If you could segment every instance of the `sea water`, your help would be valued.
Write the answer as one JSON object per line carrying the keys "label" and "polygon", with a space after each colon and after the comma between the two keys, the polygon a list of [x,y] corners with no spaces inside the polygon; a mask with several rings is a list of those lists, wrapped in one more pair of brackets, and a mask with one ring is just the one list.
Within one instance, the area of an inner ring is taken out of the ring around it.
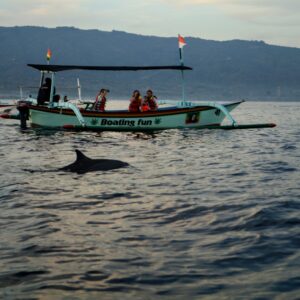
{"label": "sea water", "polygon": [[[170,130],[148,134],[143,133],[109,132],[100,133],[32,130],[22,133],[16,120],[0,120],[0,299],[300,299],[300,285],[300,102],[246,102],[232,113],[241,124],[251,123],[274,122],[278,126],[274,128],[226,131],[218,130]],[[76,160],[74,149],[79,149],[89,157],[118,159],[131,164],[126,168],[103,172],[96,172],[80,175],[55,170]]]}

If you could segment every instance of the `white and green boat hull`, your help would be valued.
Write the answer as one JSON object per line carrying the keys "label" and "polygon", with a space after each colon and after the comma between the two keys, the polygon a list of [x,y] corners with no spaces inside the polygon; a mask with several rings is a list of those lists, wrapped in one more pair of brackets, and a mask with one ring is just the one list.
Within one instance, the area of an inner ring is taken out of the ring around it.
{"label": "white and green boat hull", "polygon": [[[219,126],[227,115],[218,108],[208,105],[200,105],[191,107],[163,109],[155,112],[131,113],[124,111],[112,111],[99,113],[93,111],[81,110],[80,112],[82,119],[71,109],[56,107],[52,108],[34,105],[30,105],[29,110],[29,119],[32,125],[51,128],[86,128],[86,129],[103,131],[107,130],[112,131],[143,131],[160,130],[176,128],[204,128],[210,126]],[[230,112],[242,102],[237,102],[232,104],[224,105],[225,109]]]}

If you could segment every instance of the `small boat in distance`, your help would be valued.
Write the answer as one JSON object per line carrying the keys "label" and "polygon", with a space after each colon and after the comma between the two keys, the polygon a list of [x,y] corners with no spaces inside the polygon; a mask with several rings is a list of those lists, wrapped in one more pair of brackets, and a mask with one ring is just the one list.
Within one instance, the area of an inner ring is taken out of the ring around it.
{"label": "small boat in distance", "polygon": [[[95,111],[90,108],[91,102],[83,102],[84,106],[73,103],[60,101],[56,102],[54,93],[55,78],[55,74],[62,71],[75,70],[114,71],[140,71],[163,70],[178,70],[182,72],[193,69],[184,65],[168,66],[90,66],[68,65],[31,64],[27,65],[41,71],[41,78],[40,82],[42,86],[45,74],[49,74],[52,81],[50,95],[50,101],[42,105],[38,104],[37,99],[30,97],[23,101],[18,102],[17,107],[21,116],[14,116],[7,114],[0,115],[2,118],[21,118],[21,128],[26,128],[26,120],[29,120],[32,126],[36,126],[57,129],[82,130],[105,131],[155,131],[159,130],[187,128],[210,129],[239,129],[273,127],[277,125],[272,123],[239,125],[229,113],[244,101],[242,101],[226,104],[222,104],[215,102],[199,102],[195,101],[191,102],[185,101],[183,92],[183,100],[178,102],[170,101],[163,101],[171,105],[170,107],[160,107],[157,111],[134,112],[130,112],[126,110],[113,110],[102,112]],[[222,121],[226,118],[230,121],[230,125],[222,125]]]}

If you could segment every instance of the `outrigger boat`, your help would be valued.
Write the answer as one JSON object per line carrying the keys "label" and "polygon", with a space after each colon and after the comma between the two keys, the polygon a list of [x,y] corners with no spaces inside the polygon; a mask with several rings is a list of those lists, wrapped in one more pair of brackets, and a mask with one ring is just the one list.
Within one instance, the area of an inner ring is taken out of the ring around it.
{"label": "outrigger boat", "polygon": [[[150,111],[134,113],[126,110],[114,110],[102,112],[93,111],[91,108],[91,102],[84,102],[84,107],[68,102],[54,102],[55,73],[70,70],[118,71],[138,71],[161,70],[178,70],[182,72],[193,69],[184,65],[170,66],[89,66],[67,65],[33,64],[27,65],[38,70],[41,72],[41,78],[40,85],[42,85],[45,74],[51,75],[52,82],[49,102],[45,105],[38,105],[37,99],[30,97],[23,101],[19,101],[17,107],[21,116],[0,115],[4,118],[21,118],[21,127],[26,128],[26,120],[29,120],[32,126],[36,126],[57,129],[107,131],[152,131],[179,128],[218,129],[233,129],[256,128],[272,127],[277,126],[272,123],[239,125],[231,115],[230,112],[238,106],[242,101],[226,104],[222,104],[215,102],[191,102],[185,101],[184,92],[182,101],[177,102],[171,101],[163,101],[172,106],[166,107],[161,106],[157,111]],[[229,121],[230,125],[221,125],[226,117]]]}

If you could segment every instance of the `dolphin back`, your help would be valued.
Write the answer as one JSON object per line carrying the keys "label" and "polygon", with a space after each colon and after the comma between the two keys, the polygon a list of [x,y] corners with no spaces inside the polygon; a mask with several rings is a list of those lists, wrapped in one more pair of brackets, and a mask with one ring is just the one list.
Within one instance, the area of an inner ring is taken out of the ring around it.
{"label": "dolphin back", "polygon": [[90,159],[84,155],[80,150],[77,149],[75,150],[76,154],[76,161],[79,161],[85,159]]}
{"label": "dolphin back", "polygon": [[106,171],[124,167],[127,167],[129,164],[125,162],[119,160],[101,159],[92,159],[84,155],[80,150],[77,149],[75,150],[76,154],[76,158],[75,162],[59,169],[59,170],[64,171],[74,172],[79,174],[83,174],[88,172],[101,171]]}

